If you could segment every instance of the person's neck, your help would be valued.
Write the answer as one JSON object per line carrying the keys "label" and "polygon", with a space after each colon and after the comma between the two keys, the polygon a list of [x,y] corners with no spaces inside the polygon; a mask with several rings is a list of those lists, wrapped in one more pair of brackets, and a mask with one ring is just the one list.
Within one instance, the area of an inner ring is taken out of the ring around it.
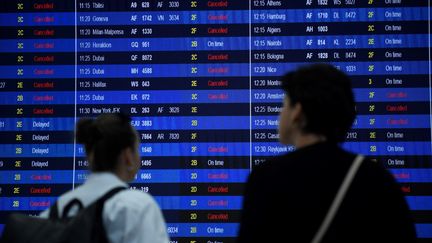
{"label": "person's neck", "polygon": [[126,168],[123,166],[119,166],[113,171],[113,175],[114,173],[118,178],[124,182],[128,183],[131,180],[130,177],[129,173],[128,173]]}
{"label": "person's neck", "polygon": [[300,134],[295,140],[293,144],[297,149],[311,145],[321,142],[323,142],[327,140],[325,136],[314,134],[308,133],[310,134]]}
{"label": "person's neck", "polygon": [[131,180],[130,177],[126,171],[116,171],[114,174],[121,180],[124,182],[128,183]]}

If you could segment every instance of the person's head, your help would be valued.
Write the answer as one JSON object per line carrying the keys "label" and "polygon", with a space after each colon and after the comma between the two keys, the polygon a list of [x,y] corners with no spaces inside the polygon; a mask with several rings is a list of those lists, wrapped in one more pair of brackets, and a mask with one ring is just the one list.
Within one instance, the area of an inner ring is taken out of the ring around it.
{"label": "person's head", "polygon": [[356,116],[354,97],[351,86],[351,82],[347,75],[337,69],[333,66],[326,64],[314,64],[301,67],[294,71],[285,74],[282,78],[282,88],[285,92],[284,105],[280,114],[279,129],[279,141],[285,144],[294,144],[297,139],[302,136],[312,135],[328,141],[336,143],[344,141],[346,134],[350,128]]}
{"label": "person's head", "polygon": [[139,143],[139,138],[137,133],[130,123],[130,118],[122,114],[103,114],[95,119],[83,118],[78,121],[76,129],[76,138],[77,142],[83,144],[89,161],[91,171],[96,172],[111,172],[115,174],[125,181],[129,181],[133,179],[140,166],[140,158],[138,149]]}

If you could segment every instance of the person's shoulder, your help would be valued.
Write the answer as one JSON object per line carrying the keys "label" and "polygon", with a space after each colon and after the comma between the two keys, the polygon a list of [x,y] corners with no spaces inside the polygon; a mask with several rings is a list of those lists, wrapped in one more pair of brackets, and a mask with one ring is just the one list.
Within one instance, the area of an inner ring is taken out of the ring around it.
{"label": "person's shoulder", "polygon": [[269,158],[263,163],[259,167],[267,168],[270,167],[278,168],[295,169],[307,168],[311,165],[321,162],[321,160],[334,160],[335,157],[346,156],[346,152],[338,147],[336,144],[325,142],[322,142],[310,145],[288,152],[287,153]]}
{"label": "person's shoulder", "polygon": [[252,174],[254,174],[259,177],[264,176],[272,176],[280,172],[281,173],[285,173],[287,169],[294,170],[296,169],[292,167],[297,167],[296,163],[292,163],[293,159],[291,153],[287,153],[289,154],[285,154],[269,158],[264,161],[260,163],[255,165],[252,170]]}
{"label": "person's shoulder", "polygon": [[358,192],[362,192],[372,197],[382,198],[386,197],[390,198],[403,196],[401,188],[394,176],[381,162],[373,160],[367,157],[366,156],[363,162],[358,170],[353,183],[354,187],[357,188]]}
{"label": "person's shoulder", "polygon": [[141,191],[128,189],[119,192],[107,201],[105,202],[103,210],[103,221],[112,242],[167,242],[168,236],[166,233],[166,228],[162,212],[155,200],[150,194]]}
{"label": "person's shoulder", "polygon": [[257,165],[256,164],[256,168],[259,168],[264,170],[276,167],[288,166],[293,165],[289,163],[293,161],[294,161],[296,156],[297,155],[293,152],[289,152],[291,153],[288,153],[272,157],[269,158],[264,161],[264,162]]}
{"label": "person's shoulder", "polygon": [[371,159],[367,157],[364,157],[363,163],[362,163],[360,171],[361,172],[370,176],[376,176],[380,177],[389,175],[390,172],[379,162]]}
{"label": "person's shoulder", "polygon": [[105,202],[103,210],[104,220],[106,224],[118,224],[114,222],[121,222],[128,219],[130,223],[136,223],[140,221],[144,215],[151,215],[158,214],[160,210],[158,205],[152,197],[151,195],[140,191],[132,190],[122,190],[124,191],[119,192],[111,198]]}

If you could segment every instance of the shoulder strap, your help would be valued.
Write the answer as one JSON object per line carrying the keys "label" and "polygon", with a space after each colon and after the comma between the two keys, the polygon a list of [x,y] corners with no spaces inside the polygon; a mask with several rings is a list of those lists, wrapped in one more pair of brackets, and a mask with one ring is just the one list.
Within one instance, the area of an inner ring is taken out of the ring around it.
{"label": "shoulder strap", "polygon": [[68,217],[70,211],[73,207],[73,206],[77,205],[78,207],[78,211],[82,210],[84,207],[82,203],[79,199],[75,198],[72,200],[66,205],[65,206],[62,213],[62,218],[64,219]]}
{"label": "shoulder strap", "polygon": [[92,242],[109,242],[106,233],[103,223],[102,215],[103,213],[103,209],[105,201],[106,201],[120,191],[126,189],[126,187],[121,186],[123,187],[116,187],[109,191],[95,202],[92,204],[95,208],[95,210],[94,227],[91,229],[92,233]]}
{"label": "shoulder strap", "polygon": [[348,172],[345,177],[343,182],[338,191],[323,221],[314,237],[311,242],[314,243],[319,243],[322,239],[329,227],[338,210],[341,203],[344,198],[347,191],[360,166],[364,159],[364,156],[360,155],[357,155]]}
{"label": "shoulder strap", "polygon": [[96,201],[96,203],[102,203],[102,204],[107,200],[113,196],[120,191],[126,189],[126,187],[122,186],[118,187],[116,187],[112,189],[109,191]]}
{"label": "shoulder strap", "polygon": [[[126,187],[117,187],[112,189],[105,194],[95,202],[92,204],[96,204],[98,206],[96,206],[99,212],[100,209],[100,215],[102,212],[104,202],[110,198],[118,192],[124,189],[126,189]],[[74,198],[67,204],[65,206],[62,213],[62,217],[60,218],[67,218],[69,212],[73,206],[77,205],[79,211],[83,209],[84,207],[82,203],[79,199],[75,198]],[[51,208],[50,207],[49,218],[52,219],[59,219],[58,206],[58,202],[57,200]]]}
{"label": "shoulder strap", "polygon": [[105,201],[112,197],[113,196],[120,191],[126,189],[126,187],[116,187],[107,192],[107,193],[92,204],[95,207],[96,211],[97,218],[101,219],[102,217],[103,209]]}

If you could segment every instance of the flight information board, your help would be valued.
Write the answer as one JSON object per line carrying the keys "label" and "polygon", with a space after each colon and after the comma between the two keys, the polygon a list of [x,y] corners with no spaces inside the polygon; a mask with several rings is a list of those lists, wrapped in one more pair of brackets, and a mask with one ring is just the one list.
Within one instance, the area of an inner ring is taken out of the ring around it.
{"label": "flight information board", "polygon": [[265,0],[117,0],[43,0],[15,0],[1,2],[0,9],[0,223],[2,229],[7,214],[18,211],[34,215],[50,206],[59,195],[83,183],[88,174],[84,148],[75,142],[73,136],[74,125],[80,117],[92,117],[105,113],[122,112],[131,115],[133,126],[139,131],[141,142],[142,167],[130,187],[152,194],[162,208],[172,240],[179,242],[233,242],[237,233],[242,197],[243,184],[254,165],[264,162],[266,158],[293,150],[293,146],[283,146],[278,143],[277,125],[283,97],[280,87],[280,76],[302,64],[317,62],[330,62],[351,76],[357,103],[358,116],[343,147],[371,157],[389,169],[401,184],[414,217],[419,238],[425,241],[432,239],[431,87],[430,42],[430,0],[307,0],[299,1]]}

